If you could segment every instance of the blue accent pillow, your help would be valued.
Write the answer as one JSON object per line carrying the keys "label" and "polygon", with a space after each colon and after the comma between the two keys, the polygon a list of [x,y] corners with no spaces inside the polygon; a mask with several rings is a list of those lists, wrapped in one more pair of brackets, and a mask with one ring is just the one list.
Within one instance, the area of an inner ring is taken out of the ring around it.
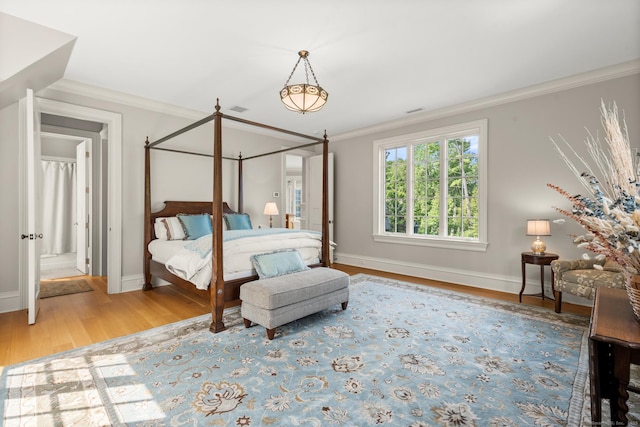
{"label": "blue accent pillow", "polygon": [[250,218],[248,214],[224,214],[224,220],[226,224],[228,230],[237,230],[252,229],[252,226]]}
{"label": "blue accent pillow", "polygon": [[299,252],[295,249],[287,249],[252,256],[251,261],[260,279],[265,279],[306,270],[310,269],[304,262]]}
{"label": "blue accent pillow", "polygon": [[197,214],[193,215],[185,214],[178,214],[177,216],[184,228],[186,239],[191,240],[197,239],[208,234],[212,234],[212,228],[210,214]]}

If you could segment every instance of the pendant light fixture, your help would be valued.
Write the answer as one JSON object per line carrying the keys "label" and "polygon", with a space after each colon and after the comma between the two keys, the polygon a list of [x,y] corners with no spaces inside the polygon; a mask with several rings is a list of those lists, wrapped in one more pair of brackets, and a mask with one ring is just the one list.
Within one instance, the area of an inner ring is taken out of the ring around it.
{"label": "pendant light fixture", "polygon": [[[281,99],[287,109],[292,111],[304,113],[317,111],[321,109],[327,101],[328,93],[320,87],[314,72],[308,60],[309,52],[304,50],[298,51],[299,57],[289,77],[280,93]],[[306,83],[289,84],[290,81],[300,61],[302,61],[305,69]],[[311,72],[315,85],[309,83],[309,71]]]}

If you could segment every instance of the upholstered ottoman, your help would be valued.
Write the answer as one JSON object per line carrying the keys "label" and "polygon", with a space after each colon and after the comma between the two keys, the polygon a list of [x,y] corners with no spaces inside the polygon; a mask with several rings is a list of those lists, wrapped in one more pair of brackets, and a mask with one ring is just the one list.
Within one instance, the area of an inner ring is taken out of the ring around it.
{"label": "upholstered ottoman", "polygon": [[341,271],[325,267],[318,267],[302,271],[264,279],[257,280],[243,284],[240,288],[241,314],[244,320],[245,327],[250,327],[253,322],[263,326],[267,329],[267,336],[270,340],[274,338],[277,327],[328,308],[336,304],[341,304],[344,311],[347,307],[349,296],[349,275]]}

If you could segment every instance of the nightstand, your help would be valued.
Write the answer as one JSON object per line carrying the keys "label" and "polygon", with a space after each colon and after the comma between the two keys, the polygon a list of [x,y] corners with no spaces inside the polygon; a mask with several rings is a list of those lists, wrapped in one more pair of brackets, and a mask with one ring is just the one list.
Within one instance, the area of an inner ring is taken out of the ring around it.
{"label": "nightstand", "polygon": [[[544,282],[544,265],[550,265],[552,261],[558,259],[559,255],[550,253],[538,254],[531,252],[523,252],[521,255],[522,279],[522,287],[519,294],[519,301],[522,302],[522,298],[526,285],[526,264],[540,265],[541,288],[541,292],[537,294],[525,294],[525,296],[541,296],[543,300],[545,299]],[[554,274],[552,270],[551,274],[552,294],[554,293]],[[553,300],[552,296],[548,298]]]}

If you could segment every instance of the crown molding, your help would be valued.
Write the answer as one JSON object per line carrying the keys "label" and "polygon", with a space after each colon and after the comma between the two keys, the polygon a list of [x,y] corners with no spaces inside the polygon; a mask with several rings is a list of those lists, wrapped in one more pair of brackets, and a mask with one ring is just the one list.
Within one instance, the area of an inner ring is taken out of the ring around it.
{"label": "crown molding", "polygon": [[571,89],[640,73],[640,60],[635,60],[616,65],[555,80],[492,96],[440,109],[423,112],[404,118],[390,121],[377,125],[335,135],[331,137],[332,142],[354,138],[442,118],[496,106]]}
{"label": "crown molding", "polygon": [[51,90],[69,93],[115,103],[122,104],[129,106],[185,118],[194,120],[198,120],[207,115],[211,114],[211,112],[205,112],[178,106],[149,99],[84,83],[67,79],[61,79],[48,87],[47,90]]}
{"label": "crown molding", "polygon": [[[211,115],[212,112],[201,111],[178,106],[138,96],[104,88],[68,79],[61,79],[45,89],[41,94],[46,95],[49,90],[62,92],[120,104],[155,112],[174,116],[192,120],[199,120],[207,116]],[[259,128],[233,121],[224,121],[223,126],[225,127],[243,130],[256,134],[271,136],[277,135],[278,139],[297,142],[301,139],[290,135],[282,134],[272,130]]]}
{"label": "crown molding", "polygon": [[[540,96],[640,73],[640,60],[635,60],[575,75],[472,101],[440,109],[423,112],[400,119],[390,121],[377,125],[346,132],[332,136],[331,141],[335,142],[394,129],[441,118]],[[100,87],[66,79],[62,79],[45,89],[70,93],[162,113],[194,120],[198,120],[211,113],[186,108]]]}

